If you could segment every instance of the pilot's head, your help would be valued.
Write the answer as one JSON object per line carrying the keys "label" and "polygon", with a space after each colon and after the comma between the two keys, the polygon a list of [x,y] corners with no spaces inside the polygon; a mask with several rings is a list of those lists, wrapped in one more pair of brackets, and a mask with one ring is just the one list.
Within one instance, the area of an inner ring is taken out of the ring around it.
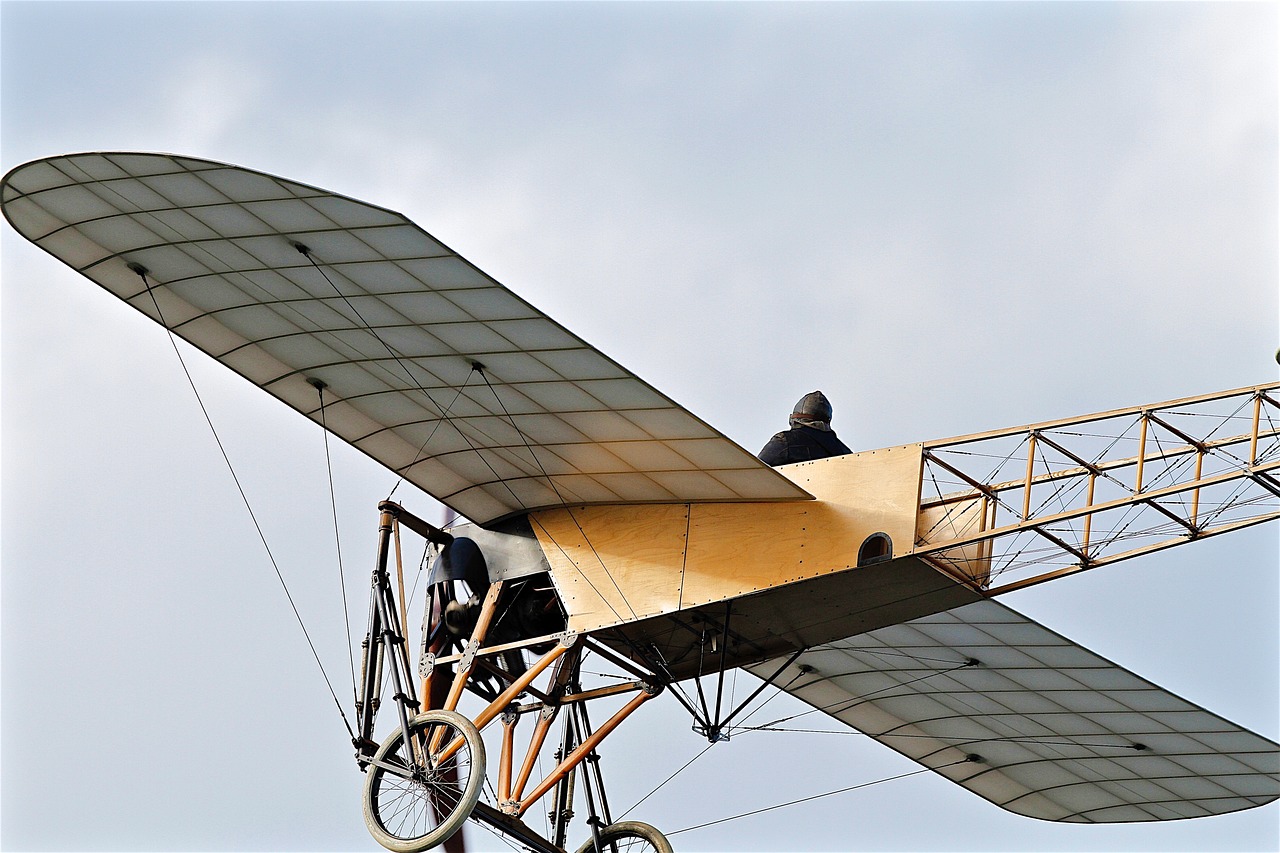
{"label": "pilot's head", "polygon": [[831,404],[821,391],[814,391],[805,395],[796,403],[791,417],[806,420],[820,421],[829,424],[832,418],[833,412]]}

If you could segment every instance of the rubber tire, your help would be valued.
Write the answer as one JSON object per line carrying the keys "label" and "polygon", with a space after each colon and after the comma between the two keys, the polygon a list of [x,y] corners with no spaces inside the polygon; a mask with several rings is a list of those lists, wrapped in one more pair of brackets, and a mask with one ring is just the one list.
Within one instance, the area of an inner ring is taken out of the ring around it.
{"label": "rubber tire", "polygon": [[[646,842],[648,846],[641,849],[647,853],[673,853],[670,843],[657,829],[646,823],[634,821],[624,821],[612,824],[600,831],[600,841],[602,845],[620,841],[635,840]],[[595,853],[595,839],[591,837],[576,853]],[[604,853],[615,853],[611,849],[604,848]]]}
{"label": "rubber tire", "polygon": [[[463,738],[471,757],[470,772],[461,796],[453,810],[432,828],[419,835],[407,837],[397,834],[386,827],[379,814],[378,794],[380,781],[389,771],[371,764],[367,769],[363,797],[365,822],[372,836],[380,845],[396,853],[418,853],[440,845],[460,829],[470,815],[480,795],[485,778],[485,757],[484,744],[478,731],[472,722],[460,714],[451,711],[435,710],[418,715],[410,724],[411,733],[416,733],[429,726],[443,724],[453,727]],[[403,739],[403,731],[397,730],[388,737],[375,754],[375,762],[400,749]],[[450,744],[456,736],[446,738]]]}

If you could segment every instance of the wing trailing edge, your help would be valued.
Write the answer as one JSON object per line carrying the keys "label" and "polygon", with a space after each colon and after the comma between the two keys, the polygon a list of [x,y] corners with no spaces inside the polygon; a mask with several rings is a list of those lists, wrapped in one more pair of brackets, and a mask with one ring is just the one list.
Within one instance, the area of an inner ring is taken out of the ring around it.
{"label": "wing trailing edge", "polygon": [[[1012,813],[1050,821],[1105,823],[1183,819],[1228,813],[1263,805],[1280,797],[1280,746],[1170,693],[994,601],[987,600],[808,650],[775,681],[792,695]],[[782,661],[772,661],[749,668],[763,679],[773,674]]]}

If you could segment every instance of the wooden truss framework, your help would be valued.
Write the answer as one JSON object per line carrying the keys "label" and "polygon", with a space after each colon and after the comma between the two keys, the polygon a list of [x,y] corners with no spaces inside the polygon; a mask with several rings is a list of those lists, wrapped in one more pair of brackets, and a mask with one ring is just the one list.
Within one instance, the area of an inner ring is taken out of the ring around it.
{"label": "wooden truss framework", "polygon": [[924,443],[915,555],[992,595],[1280,518],[1280,382],[1155,404]]}

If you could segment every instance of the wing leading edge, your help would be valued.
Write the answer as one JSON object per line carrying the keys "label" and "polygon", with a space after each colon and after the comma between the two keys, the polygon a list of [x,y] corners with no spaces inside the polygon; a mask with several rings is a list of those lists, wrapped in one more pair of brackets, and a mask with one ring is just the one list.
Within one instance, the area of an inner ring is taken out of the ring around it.
{"label": "wing leading edge", "polygon": [[[1009,811],[1044,820],[1086,823],[1156,821],[1215,815],[1261,806],[1280,797],[1280,746],[1159,688],[995,601],[986,600],[809,650],[775,681],[791,694]],[[767,662],[750,668],[764,679],[773,674],[781,662]]]}
{"label": "wing leading edge", "polygon": [[398,213],[255,171],[199,159],[160,154],[88,153],[37,160],[10,171],[1,185],[4,214],[20,234],[311,419],[321,421],[317,381],[324,385],[324,419],[330,430],[473,521],[484,524],[532,509],[581,504],[710,501],[804,500],[809,495],[732,441],[529,305]]}

